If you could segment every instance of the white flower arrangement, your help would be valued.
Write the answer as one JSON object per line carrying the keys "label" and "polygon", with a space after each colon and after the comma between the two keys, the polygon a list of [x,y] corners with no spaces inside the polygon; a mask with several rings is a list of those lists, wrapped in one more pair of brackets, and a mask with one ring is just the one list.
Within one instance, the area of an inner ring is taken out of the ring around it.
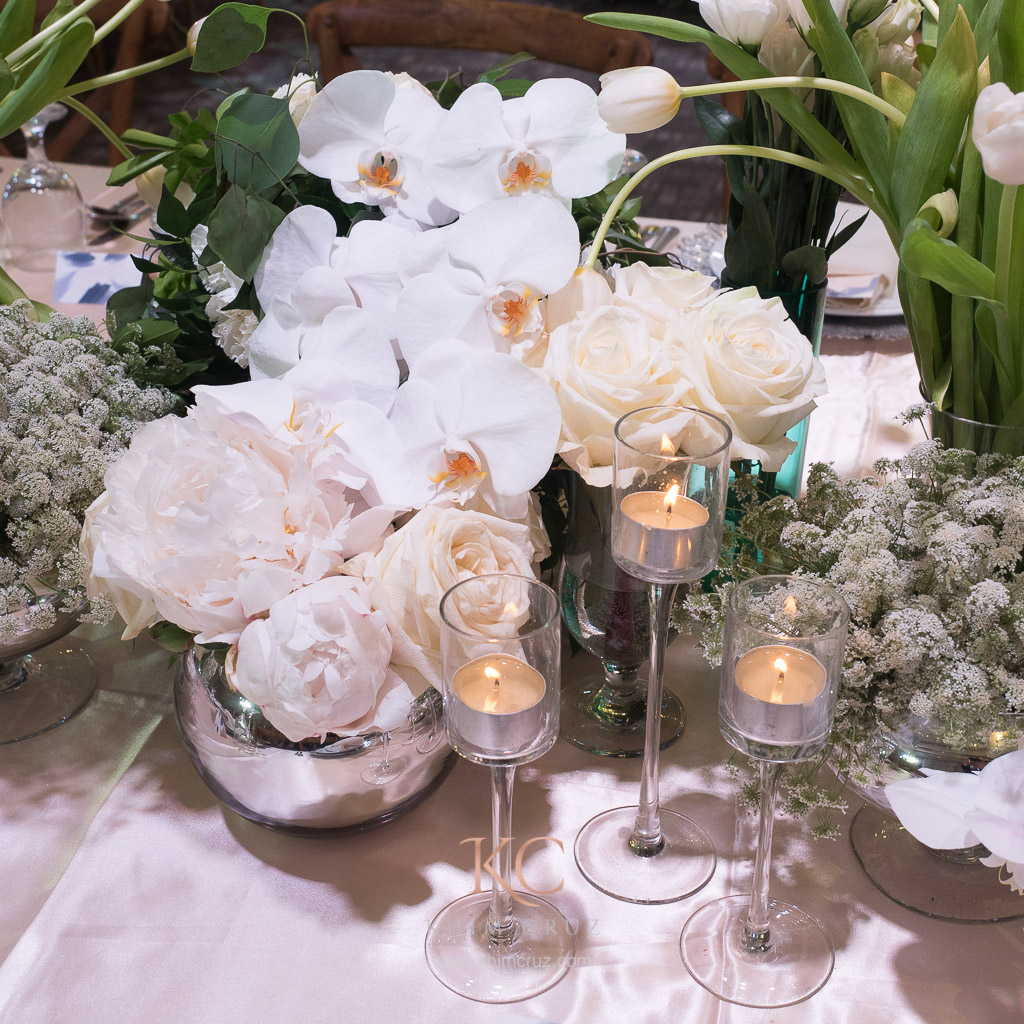
{"label": "white flower arrangement", "polygon": [[[944,449],[936,440],[916,444],[902,460],[876,462],[877,477],[842,482],[824,463],[810,467],[806,495],[797,501],[785,495],[748,506],[737,528],[738,541],[725,555],[725,579],[711,592],[690,594],[687,611],[708,626],[701,640],[709,662],[720,663],[724,615],[720,603],[732,580],[772,571],[795,571],[827,580],[848,600],[852,615],[830,759],[839,772],[868,786],[885,775],[871,739],[878,726],[892,727],[911,714],[928,718],[947,744],[987,746],[992,728],[1004,731],[1007,745],[1019,736],[1024,708],[1024,498],[1024,459]],[[815,769],[793,776],[790,809],[842,806],[841,797],[814,784]]]}
{"label": "white flower arrangement", "polygon": [[[77,545],[87,507],[102,490],[104,472],[125,450],[139,424],[165,414],[173,406],[173,396],[161,389],[138,387],[126,371],[123,357],[87,318],[72,319],[55,313],[47,322],[36,321],[31,304],[24,300],[0,309],[0,642],[23,627],[9,613],[22,609],[39,590],[61,592],[65,610],[75,609],[81,604],[88,567],[78,554]],[[34,607],[27,624],[43,629],[52,623],[53,608],[49,605]],[[104,609],[99,605],[92,614],[102,617]]]}

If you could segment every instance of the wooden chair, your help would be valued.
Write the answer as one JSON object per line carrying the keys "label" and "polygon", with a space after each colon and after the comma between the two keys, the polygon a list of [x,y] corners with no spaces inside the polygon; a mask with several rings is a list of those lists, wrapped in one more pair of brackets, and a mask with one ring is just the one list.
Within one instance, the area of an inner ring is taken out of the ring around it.
{"label": "wooden chair", "polygon": [[585,21],[579,13],[507,0],[329,0],[314,7],[307,16],[307,30],[319,49],[322,83],[361,66],[350,50],[352,46],[386,46],[464,49],[513,53],[525,51],[540,59],[598,73],[652,62],[651,44],[639,33],[600,26]]}
{"label": "wooden chair", "polygon": [[[156,0],[146,0],[104,43],[116,43],[113,66],[104,66],[101,48],[89,54],[79,76],[93,77],[142,64],[147,41],[165,31],[171,19],[170,4]],[[102,117],[115,133],[120,134],[132,125],[136,79],[130,79],[77,98]],[[67,160],[71,151],[87,132],[94,130],[90,122],[82,115],[72,112],[51,140],[47,140],[47,154],[58,163]],[[102,0],[87,13],[97,27],[102,25],[124,5],[116,0]],[[47,0],[37,6],[37,18],[41,19],[54,5],[53,0]],[[123,159],[114,146],[109,147],[109,158],[112,165]]]}

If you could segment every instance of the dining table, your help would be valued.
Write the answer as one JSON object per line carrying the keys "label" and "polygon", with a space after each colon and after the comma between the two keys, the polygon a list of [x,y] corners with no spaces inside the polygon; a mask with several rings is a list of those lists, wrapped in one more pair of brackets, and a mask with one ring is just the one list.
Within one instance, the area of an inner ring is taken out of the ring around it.
{"label": "dining table", "polygon": [[[489,789],[486,770],[461,758],[441,787],[410,813],[378,829],[352,834],[301,836],[263,828],[228,809],[207,789],[186,753],[175,719],[172,692],[175,664],[148,636],[123,642],[116,627],[82,626],[69,638],[89,653],[99,673],[97,691],[83,710],[58,728],[0,748],[0,1018],[1,1024],[333,1024],[337,1022],[649,1022],[653,1024],[1017,1024],[1024,1020],[1024,917],[1000,923],[966,924],[936,919],[899,905],[875,888],[858,863],[846,833],[860,802],[851,797],[838,840],[813,840],[807,821],[781,814],[776,823],[771,894],[804,908],[820,922],[835,946],[835,970],[823,989],[803,1003],[768,1011],[721,1002],[691,979],[680,958],[679,935],[689,915],[713,898],[750,891],[757,830],[718,727],[718,672],[703,659],[697,638],[684,633],[667,650],[666,683],[686,707],[686,730],[661,757],[661,804],[697,820],[717,848],[717,869],[707,886],[682,901],[656,906],[625,903],[592,888],[575,866],[572,842],[583,824],[600,811],[637,802],[641,760],[596,757],[560,739],[545,756],[517,770],[513,812],[515,843],[542,836],[523,859],[523,875],[567,916],[575,936],[575,957],[565,978],[542,995],[506,1007],[473,1002],[441,986],[428,969],[423,943],[430,922],[445,905],[474,888],[473,838],[490,836]],[[916,374],[906,333],[876,337],[867,317],[860,326],[826,322],[821,354],[830,388],[810,418],[809,460],[833,461],[843,476],[864,475],[878,456],[899,456],[920,436],[895,418],[916,396]],[[563,651],[562,686],[570,691],[596,663],[588,654]],[[102,191],[105,174],[101,168],[71,167],[86,199]],[[39,300],[46,301],[52,278],[9,270]],[[61,310],[102,318],[101,306]],[[126,250],[141,244],[123,238],[109,244]]]}

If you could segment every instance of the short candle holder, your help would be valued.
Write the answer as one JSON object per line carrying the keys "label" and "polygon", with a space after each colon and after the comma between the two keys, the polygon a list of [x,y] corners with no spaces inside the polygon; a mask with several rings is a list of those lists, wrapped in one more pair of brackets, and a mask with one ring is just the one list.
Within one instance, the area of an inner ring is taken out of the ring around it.
{"label": "short candle holder", "polygon": [[798,1003],[817,992],[827,981],[834,966],[833,943],[815,919],[797,907],[768,897],[774,806],[783,765],[816,757],[824,747],[832,727],[850,612],[843,598],[828,585],[801,577],[775,575],[748,580],[733,587],[727,606],[719,708],[720,728],[725,739],[740,752],[760,761],[760,809],[759,832],[751,896],[732,895],[705,905],[688,920],[681,935],[681,954],[687,970],[701,985],[723,1000],[753,1007],[772,1008]]}
{"label": "short candle holder", "polygon": [[562,913],[546,900],[511,889],[511,805],[515,766],[537,759],[551,748],[558,735],[560,692],[560,608],[555,592],[537,580],[506,573],[468,578],[447,591],[441,602],[445,724],[450,743],[463,758],[491,767],[493,854],[495,872],[490,893],[472,893],[451,903],[434,918],[426,935],[425,952],[430,969],[445,986],[468,998],[487,1003],[508,1003],[538,995],[559,981],[570,968],[575,946],[574,931]]}
{"label": "short candle holder", "polygon": [[720,551],[729,472],[730,429],[721,419],[696,409],[662,406],[640,409],[621,418],[615,427],[612,553],[617,564],[628,573],[648,583],[651,623],[651,665],[639,807],[619,807],[594,816],[581,830],[575,842],[575,858],[583,876],[604,893],[629,902],[653,904],[677,901],[702,888],[712,878],[717,855],[706,833],[687,816],[660,808],[659,787],[660,753],[660,714],[664,684],[664,656],[669,634],[669,621],[677,585],[701,579],[715,566]]}

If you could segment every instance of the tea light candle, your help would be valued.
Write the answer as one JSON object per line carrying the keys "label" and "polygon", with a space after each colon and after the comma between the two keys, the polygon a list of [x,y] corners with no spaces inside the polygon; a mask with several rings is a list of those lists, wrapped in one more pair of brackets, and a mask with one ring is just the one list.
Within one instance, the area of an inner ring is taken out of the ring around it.
{"label": "tea light candle", "polygon": [[825,666],[810,653],[787,645],[776,644],[754,648],[738,659],[734,671],[734,682],[738,692],[733,703],[732,713],[736,726],[746,735],[761,742],[774,745],[795,744],[820,739],[828,725],[827,701],[818,699],[825,691],[827,676]]}
{"label": "tea light candle", "polygon": [[542,732],[544,724],[544,698],[547,688],[543,675],[520,659],[509,654],[481,656],[460,667],[452,677],[452,699],[445,712],[450,716],[450,732],[485,753],[501,756],[519,751],[530,746]]}
{"label": "tea light candle", "polygon": [[697,501],[681,495],[677,483],[667,491],[639,491],[628,494],[622,499],[614,544],[617,560],[634,564],[642,569],[677,570],[691,568],[702,560],[704,532],[709,520],[708,510]]}

